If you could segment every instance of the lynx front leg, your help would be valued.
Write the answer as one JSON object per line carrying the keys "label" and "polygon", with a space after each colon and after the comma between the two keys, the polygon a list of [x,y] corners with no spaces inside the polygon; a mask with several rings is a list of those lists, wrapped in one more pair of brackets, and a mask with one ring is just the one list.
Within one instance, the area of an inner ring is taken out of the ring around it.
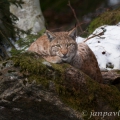
{"label": "lynx front leg", "polygon": [[56,56],[43,56],[44,59],[49,62],[54,63],[61,63],[62,61],[60,57]]}

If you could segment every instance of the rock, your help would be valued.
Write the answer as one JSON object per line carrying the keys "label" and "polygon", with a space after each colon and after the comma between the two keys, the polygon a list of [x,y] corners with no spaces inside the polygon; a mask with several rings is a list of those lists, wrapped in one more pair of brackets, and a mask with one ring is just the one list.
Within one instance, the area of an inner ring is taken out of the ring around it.
{"label": "rock", "polygon": [[117,87],[120,91],[120,70],[112,70],[108,71],[104,71],[100,73],[102,73],[102,76],[104,80],[104,84],[107,84],[112,85],[110,84],[117,86]]}
{"label": "rock", "polygon": [[[57,94],[54,93],[48,90],[43,89],[44,87],[33,82],[31,83],[28,82],[26,76],[23,76],[21,73],[19,68],[15,68],[14,66],[9,66],[7,65],[11,63],[11,61],[7,61],[3,68],[1,72],[3,74],[0,77],[0,119],[3,120],[7,119],[8,120],[32,120],[62,120],[60,119],[67,120],[77,120],[81,119],[82,120],[81,114],[77,112],[69,107],[66,106],[60,99]],[[8,71],[10,71],[11,70],[10,74]]]}
{"label": "rock", "polygon": [[120,70],[112,70],[108,71],[102,72],[102,76],[104,80],[104,83],[107,84],[113,84],[120,83]]}
{"label": "rock", "polygon": [[[93,80],[88,76],[81,71],[65,63],[63,64],[58,64],[46,63],[46,61],[36,54],[30,53],[23,53],[6,61],[1,63],[0,88],[0,118],[3,120],[31,120],[84,120],[88,120],[92,111],[101,112],[117,112],[120,108],[120,93],[118,89],[114,86],[110,86],[103,84],[101,84]],[[104,120],[110,120],[117,119],[118,116],[106,116]],[[101,119],[101,116],[92,116],[92,120]]]}
{"label": "rock", "polygon": [[72,67],[71,67],[67,69],[66,68],[66,72],[65,76],[66,74],[66,79],[65,80],[67,89],[74,88],[76,90],[81,90],[82,87],[85,87],[87,80],[86,82],[85,76],[82,72],[78,72],[80,71]]}
{"label": "rock", "polygon": [[19,28],[25,31],[29,30],[30,28],[34,34],[35,33],[36,33],[40,31],[41,30],[45,29],[45,24],[43,15],[40,7],[40,3],[39,0],[30,1],[28,0],[23,0],[24,4],[21,4],[22,8],[14,5],[12,3],[10,7],[10,12],[14,14],[14,15],[18,17],[19,20],[17,21],[15,25]]}

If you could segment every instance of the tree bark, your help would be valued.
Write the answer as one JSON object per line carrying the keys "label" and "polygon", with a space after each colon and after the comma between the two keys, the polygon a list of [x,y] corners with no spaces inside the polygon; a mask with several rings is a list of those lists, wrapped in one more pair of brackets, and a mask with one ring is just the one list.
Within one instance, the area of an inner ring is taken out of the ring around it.
{"label": "tree bark", "polygon": [[17,27],[26,31],[30,29],[32,29],[32,33],[36,33],[43,29],[45,29],[45,25],[43,24],[45,24],[43,15],[42,14],[41,7],[40,9],[40,4],[39,0],[33,0],[35,1],[27,0],[23,0],[24,4],[22,4],[22,8],[18,7],[14,5],[11,5],[10,8],[10,12],[12,13],[20,19],[16,22],[16,25]]}

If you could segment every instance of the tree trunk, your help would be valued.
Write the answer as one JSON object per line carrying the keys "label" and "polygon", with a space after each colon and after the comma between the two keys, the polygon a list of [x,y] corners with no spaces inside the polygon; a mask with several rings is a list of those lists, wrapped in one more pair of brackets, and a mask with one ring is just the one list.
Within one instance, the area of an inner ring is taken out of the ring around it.
{"label": "tree trunk", "polygon": [[38,32],[43,29],[45,29],[44,17],[43,16],[41,11],[40,4],[39,0],[23,0],[24,4],[22,4],[22,8],[18,7],[14,5],[11,5],[10,8],[11,13],[12,13],[20,19],[16,22],[16,25],[17,27],[26,31],[30,29],[32,29],[32,33],[34,33]]}

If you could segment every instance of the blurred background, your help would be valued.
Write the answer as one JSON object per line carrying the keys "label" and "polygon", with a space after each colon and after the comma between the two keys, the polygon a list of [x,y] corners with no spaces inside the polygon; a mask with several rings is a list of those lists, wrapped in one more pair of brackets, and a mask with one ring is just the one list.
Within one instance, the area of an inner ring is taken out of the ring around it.
{"label": "blurred background", "polygon": [[[72,10],[68,4],[70,2],[67,0],[60,0],[62,1],[54,0],[42,0],[40,1],[41,7],[41,9],[45,18],[46,23],[46,27],[51,30],[65,30],[69,29],[74,26],[77,22],[75,18]],[[79,20],[80,24],[82,24],[82,29],[85,30],[92,20],[97,17],[101,14],[106,11],[112,10],[118,8],[120,5],[120,0],[70,0],[71,7],[74,9],[76,15]]]}

